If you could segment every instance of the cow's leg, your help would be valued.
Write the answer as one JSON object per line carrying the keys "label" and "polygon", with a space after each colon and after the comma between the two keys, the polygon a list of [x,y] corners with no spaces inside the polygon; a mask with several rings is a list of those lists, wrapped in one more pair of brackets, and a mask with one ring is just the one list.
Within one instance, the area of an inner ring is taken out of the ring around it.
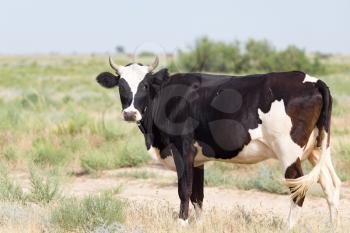
{"label": "cow's leg", "polygon": [[[290,212],[289,213],[288,222],[289,228],[292,228],[298,221],[300,217],[302,207],[304,200],[304,196],[300,197],[296,197],[291,200]],[[300,177],[304,175],[302,170],[300,158],[297,158],[295,162],[288,166],[285,170],[285,178],[288,179],[295,179]],[[293,190],[290,191],[293,192]]]}
{"label": "cow's leg", "polygon": [[193,168],[193,176],[192,193],[190,198],[195,210],[196,216],[198,219],[201,215],[202,207],[204,196],[204,165],[201,166]]}
{"label": "cow's leg", "polygon": [[[340,191],[341,182],[339,178],[335,172],[331,159],[330,150],[328,149],[326,154],[325,161],[325,166],[321,170],[319,182],[320,183],[325,194],[326,199],[329,207],[330,219],[331,223],[336,224],[338,223],[338,211]],[[318,162],[319,158],[320,150],[314,150],[308,158],[310,162],[314,165]]]}
{"label": "cow's leg", "polygon": [[193,165],[195,153],[195,149],[191,143],[185,141],[180,143],[175,144],[175,146],[172,150],[178,178],[178,194],[181,202],[180,205],[179,220],[181,224],[186,225],[188,222],[189,203],[190,197],[192,193],[193,173]]}

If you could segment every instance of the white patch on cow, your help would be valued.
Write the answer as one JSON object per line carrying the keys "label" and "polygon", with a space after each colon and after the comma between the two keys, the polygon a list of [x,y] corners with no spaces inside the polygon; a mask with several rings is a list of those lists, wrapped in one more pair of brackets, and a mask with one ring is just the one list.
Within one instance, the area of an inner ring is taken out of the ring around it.
{"label": "white patch on cow", "polygon": [[160,161],[167,169],[171,170],[176,171],[176,168],[174,160],[172,156],[170,155],[165,157],[164,159],[160,157],[160,153],[159,149],[151,146],[151,147],[148,151],[148,152],[151,156],[153,158]]}
{"label": "white patch on cow", "polygon": [[271,105],[270,111],[264,114],[261,110],[257,111],[262,122],[262,132],[264,141],[267,145],[281,161],[285,169],[295,162],[298,157],[300,158],[303,154],[303,149],[293,141],[290,134],[292,127],[292,123],[291,119],[287,114],[285,110],[284,101],[280,100],[281,101],[275,100]]}
{"label": "white patch on cow", "polygon": [[153,160],[159,160],[160,156],[159,149],[156,148],[151,146],[149,150],[148,149],[148,153]]}
{"label": "white patch on cow", "polygon": [[290,210],[288,220],[288,225],[289,229],[292,229],[299,220],[300,218],[302,208],[296,204],[292,201],[291,202]]}
{"label": "white patch on cow", "polygon": [[133,102],[132,103],[130,106],[123,110],[123,112],[136,112],[136,121],[140,121],[142,118],[142,116],[138,110],[134,107]]}
{"label": "white patch on cow", "polygon": [[318,80],[317,78],[310,76],[307,74],[305,74],[305,79],[304,77],[303,83],[308,82],[316,83]]}
{"label": "white patch on cow", "polygon": [[196,142],[194,145],[197,149],[197,153],[195,157],[194,165],[195,167],[203,165],[205,162],[212,161],[219,161],[233,163],[249,164],[253,164],[267,159],[270,158],[274,158],[276,157],[272,150],[269,149],[262,141],[258,140],[251,140],[248,145],[246,145],[238,155],[230,159],[217,159],[210,157],[206,156],[203,154],[201,146]]}
{"label": "white patch on cow", "polygon": [[188,224],[188,219],[185,220],[180,218],[179,217],[178,222],[180,225],[181,226],[185,227],[188,226],[189,222]]}
{"label": "white patch on cow", "polygon": [[251,138],[251,140],[261,139],[263,138],[262,134],[261,125],[258,125],[258,127],[254,129],[249,129],[248,131]]}
{"label": "white patch on cow", "polygon": [[201,217],[202,215],[202,209],[199,205],[198,203],[193,203],[193,204],[195,211],[195,216],[198,221]]}
{"label": "white patch on cow", "polygon": [[118,71],[120,75],[120,77],[124,79],[128,84],[133,94],[132,101],[131,105],[127,108],[122,111],[128,112],[131,111],[135,111],[137,115],[136,118],[137,121],[141,120],[142,117],[140,113],[134,106],[134,98],[136,94],[138,86],[145,76],[149,71],[147,66],[143,66],[136,64],[131,64],[131,65],[119,68]]}

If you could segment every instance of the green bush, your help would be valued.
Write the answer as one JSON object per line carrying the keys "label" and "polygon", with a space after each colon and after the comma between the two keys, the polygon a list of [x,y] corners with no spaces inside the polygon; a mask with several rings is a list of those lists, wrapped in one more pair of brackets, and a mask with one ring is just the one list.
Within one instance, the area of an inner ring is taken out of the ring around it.
{"label": "green bush", "polygon": [[172,71],[200,72],[202,71],[239,74],[244,73],[248,73],[299,70],[314,74],[326,73],[325,65],[321,63],[321,55],[316,54],[312,57],[308,56],[303,49],[298,48],[294,46],[289,46],[283,50],[278,50],[271,45],[267,40],[255,40],[251,39],[242,46],[243,43],[237,41],[228,43],[224,42],[210,40],[207,36],[197,40],[194,46],[187,51],[179,50],[177,55],[177,59],[169,66]]}
{"label": "green bush", "polygon": [[41,176],[31,168],[30,171],[30,175],[31,191],[30,189],[29,199],[34,202],[46,204],[58,198],[60,194],[59,191],[59,182],[58,178],[56,174],[49,174],[48,176],[44,177]]}
{"label": "green bush", "polygon": [[81,200],[74,198],[67,199],[63,200],[57,208],[53,209],[51,216],[51,220],[52,224],[56,226],[60,229],[67,232],[78,231],[90,232],[100,226],[109,225],[115,223],[120,223],[124,221],[124,213],[125,203],[112,197],[112,195],[104,194],[100,196],[88,196]]}
{"label": "green bush", "polygon": [[17,155],[16,151],[13,146],[8,146],[4,148],[1,154],[2,154],[2,157],[7,161],[16,161],[17,159]]}
{"label": "green bush", "polygon": [[31,155],[32,160],[35,164],[42,165],[46,165],[55,166],[62,165],[66,162],[68,158],[67,151],[62,148],[58,148],[51,143],[48,139],[38,139],[33,143],[33,147]]}
{"label": "green bush", "polygon": [[0,166],[0,200],[3,201],[20,202],[24,203],[27,199],[26,196],[20,186],[13,181],[8,175],[6,167]]}

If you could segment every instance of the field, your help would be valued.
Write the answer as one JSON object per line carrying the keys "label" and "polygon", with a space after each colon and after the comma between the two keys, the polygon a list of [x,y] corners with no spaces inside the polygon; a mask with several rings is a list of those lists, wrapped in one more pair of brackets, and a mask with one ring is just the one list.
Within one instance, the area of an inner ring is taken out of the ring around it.
{"label": "field", "polygon": [[[205,182],[206,186],[203,219],[196,221],[191,208],[190,226],[184,228],[179,227],[176,220],[179,203],[176,185],[176,174],[164,169],[147,155],[143,138],[136,125],[123,122],[120,115],[121,107],[117,91],[105,90],[96,84],[95,78],[98,73],[109,70],[107,55],[52,55],[29,56],[0,56],[0,232],[191,232],[285,232],[289,203],[288,190],[284,187],[282,172],[277,161],[268,161],[255,165],[239,165],[219,163],[206,164]],[[350,129],[348,120],[350,116],[350,59],[346,57],[333,57],[326,60],[332,73],[319,77],[330,86],[334,100],[332,124],[332,156],[338,174],[343,182],[341,205],[341,224],[336,231],[347,232],[350,226]],[[304,218],[294,232],[328,232],[332,230],[327,224],[328,208],[319,186],[315,185],[310,191],[304,206]],[[127,57],[120,57],[116,59],[122,64],[131,62]],[[309,164],[304,163],[305,171],[310,170]],[[142,59],[147,63],[152,59],[147,57]]]}

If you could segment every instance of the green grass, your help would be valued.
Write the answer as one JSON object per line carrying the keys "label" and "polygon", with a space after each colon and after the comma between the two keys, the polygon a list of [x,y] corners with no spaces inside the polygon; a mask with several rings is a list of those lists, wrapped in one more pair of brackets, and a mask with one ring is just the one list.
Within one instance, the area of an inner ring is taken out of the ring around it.
{"label": "green grass", "polygon": [[17,160],[17,156],[18,156],[16,152],[16,149],[12,146],[8,146],[6,147],[5,147],[1,153],[1,157],[7,161],[11,162],[15,162]]}
{"label": "green grass", "polygon": [[52,143],[50,139],[42,138],[36,140],[33,144],[32,155],[32,160],[35,164],[42,165],[56,166],[63,165],[67,160],[68,159],[67,152],[63,147],[58,147],[52,144]]}
{"label": "green grass", "polygon": [[24,203],[27,199],[27,198],[22,189],[14,180],[9,177],[8,173],[7,168],[6,168],[2,166],[0,168],[0,200],[3,201],[17,202]]}
{"label": "green grass", "polygon": [[87,196],[81,200],[76,198],[71,198],[63,200],[52,212],[51,216],[51,220],[52,224],[60,230],[67,232],[79,231],[90,232],[101,226],[106,226],[110,225],[114,223],[122,223],[125,217],[124,214],[125,203],[119,200],[114,198],[110,195],[105,194],[98,196]]}
{"label": "green grass", "polygon": [[31,188],[28,197],[32,202],[38,203],[47,204],[59,198],[60,196],[59,180],[57,174],[49,174],[45,177],[38,174],[39,173],[32,168],[30,170],[30,180]]}
{"label": "green grass", "polygon": [[[118,168],[127,167],[133,167],[141,165],[146,163],[150,159],[145,153],[144,145],[141,149],[140,143],[124,142],[124,145],[119,145],[122,143],[118,143],[118,145],[110,145],[105,147],[101,147],[92,151],[81,157],[81,166],[83,170],[89,173],[99,172],[98,171]],[[120,148],[117,147],[120,146]]]}
{"label": "green grass", "polygon": [[209,186],[213,186],[232,187],[241,189],[246,190],[255,189],[267,192],[283,194],[287,194],[288,190],[285,186],[283,182],[283,173],[277,164],[271,165],[259,165],[257,169],[250,169],[253,171],[244,171],[246,172],[239,171],[235,173],[234,170],[230,169],[228,165],[224,166],[219,163],[215,163],[205,169],[205,184]]}

